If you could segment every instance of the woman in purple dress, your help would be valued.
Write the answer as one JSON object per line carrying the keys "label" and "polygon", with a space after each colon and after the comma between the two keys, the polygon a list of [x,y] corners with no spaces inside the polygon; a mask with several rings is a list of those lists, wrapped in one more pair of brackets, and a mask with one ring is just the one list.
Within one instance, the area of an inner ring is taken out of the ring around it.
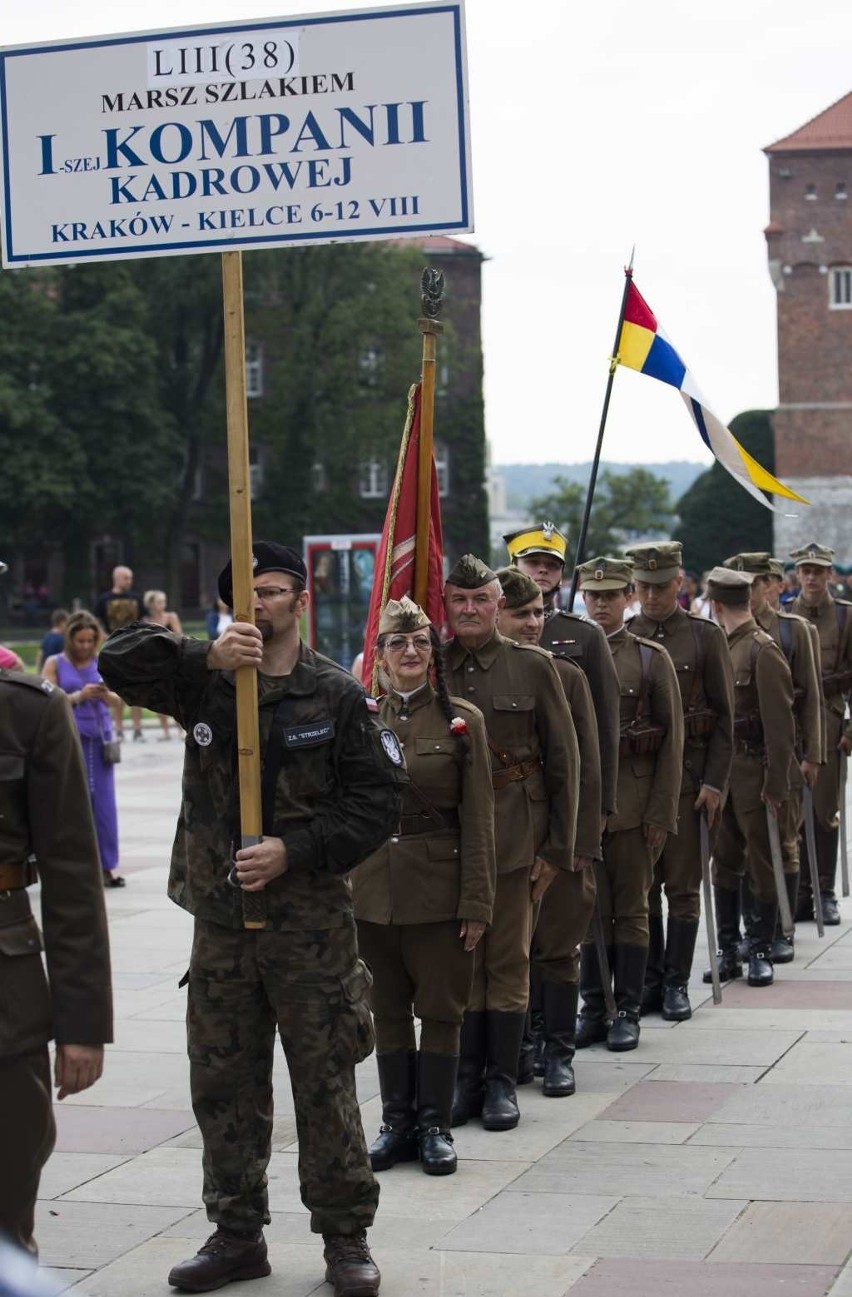
{"label": "woman in purple dress", "polygon": [[92,614],[84,611],[72,615],[66,624],[63,652],[46,660],[42,673],[44,678],[56,684],[69,695],[82,746],[105,886],[124,887],[126,880],[118,872],[118,829],[113,766],[103,760],[103,742],[113,738],[110,704],[120,703],[119,697],[106,689],[97,667],[97,651],[102,638],[101,626]]}

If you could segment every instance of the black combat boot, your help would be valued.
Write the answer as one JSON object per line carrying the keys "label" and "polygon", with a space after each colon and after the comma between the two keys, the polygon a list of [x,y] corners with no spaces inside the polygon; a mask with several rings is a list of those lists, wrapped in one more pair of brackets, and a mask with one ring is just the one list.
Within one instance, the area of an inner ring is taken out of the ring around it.
{"label": "black combat boot", "polygon": [[754,896],[751,889],[749,879],[746,874],[740,881],[740,914],[742,918],[742,936],[740,932],[739,923],[737,932],[738,940],[738,952],[741,962],[747,961],[749,953],[751,938],[756,935],[758,919]]}
{"label": "black combat boot", "polygon": [[396,1163],[416,1160],[418,1153],[415,1122],[415,1109],[417,1054],[412,1050],[376,1055],[382,1101],[382,1123],[378,1137],[370,1146],[369,1154],[372,1170],[378,1172],[392,1168]]}
{"label": "black combat boot", "polygon": [[544,1011],[544,1066],[542,1092],[545,1097],[566,1097],[575,1093],[575,1081],[572,1063],[575,1051],[576,1026],[579,989],[576,985],[554,985],[542,983],[542,1000]]}
{"label": "black combat boot", "polygon": [[167,1284],[186,1292],[197,1293],[215,1290],[233,1281],[253,1279],[268,1276],[272,1270],[267,1258],[267,1248],[262,1232],[241,1232],[229,1230],[219,1226],[200,1249],[195,1256],[174,1266],[168,1276]]}
{"label": "black combat boot", "polygon": [[[743,971],[739,948],[740,895],[739,890],[731,891],[714,885],[714,905],[717,929],[719,976],[721,981],[729,981],[741,977]],[[709,969],[704,972],[702,980],[706,984],[710,984],[713,980]]]}
{"label": "black combat boot", "polygon": [[482,1108],[486,1054],[486,1016],[484,1011],[468,1011],[464,1016],[461,1033],[460,1052],[451,1117],[451,1127],[464,1126],[470,1118],[480,1116]]}
{"label": "black combat boot", "polygon": [[421,1051],[418,1056],[417,1101],[417,1136],[422,1169],[428,1175],[448,1175],[456,1171],[457,1159],[450,1130],[450,1121],[458,1061],[457,1057]]}
{"label": "black combat boot", "polygon": [[662,1017],[667,1021],[682,1021],[693,1016],[688,994],[688,988],[699,924],[698,920],[669,918],[668,923],[663,992]]}
{"label": "black combat boot", "polygon": [[816,823],[815,830],[818,860],[818,873],[822,905],[823,922],[825,926],[835,926],[840,924],[841,920],[835,889],[838,849],[839,827],[828,831]]}
{"label": "black combat boot", "polygon": [[662,915],[653,915],[649,916],[649,950],[641,1006],[641,1015],[661,1012],[663,1005],[664,953],[664,928]]}
{"label": "black combat boot", "polygon": [[524,1030],[519,1057],[517,1081],[518,1086],[531,1084],[535,1077],[535,1061],[537,1050],[537,1045],[533,1025],[533,1009],[528,1008],[525,1018]]}
{"label": "black combat boot", "polygon": [[[575,1045],[577,1050],[606,1040],[609,1026],[597,952],[593,943],[581,945],[580,993],[584,1002],[577,1023]],[[613,951],[610,946],[607,950],[608,964],[611,970]]]}
{"label": "black combat boot", "polygon": [[777,901],[765,902],[755,898],[755,904],[758,917],[758,922],[755,935],[751,938],[748,967],[748,985],[755,987],[767,986],[773,984],[774,976],[770,952],[777,918]]}
{"label": "black combat boot", "polygon": [[[794,937],[787,938],[780,929],[780,917],[776,922],[776,927],[770,951],[770,955],[773,965],[793,962],[794,956]],[[785,872],[784,877],[786,891],[791,915],[795,915],[799,882],[799,874]]]}
{"label": "black combat boot", "polygon": [[517,1067],[526,1014],[488,1010],[486,1014],[487,1028],[487,1060],[484,1095],[481,1114],[483,1128],[490,1131],[504,1131],[517,1127],[520,1117],[516,1094]]}
{"label": "black combat boot", "polygon": [[615,944],[614,949],[614,991],[617,1008],[617,1016],[608,1031],[606,1044],[609,1050],[619,1052],[635,1049],[638,1045],[640,1032],[639,1019],[647,956],[647,947]]}

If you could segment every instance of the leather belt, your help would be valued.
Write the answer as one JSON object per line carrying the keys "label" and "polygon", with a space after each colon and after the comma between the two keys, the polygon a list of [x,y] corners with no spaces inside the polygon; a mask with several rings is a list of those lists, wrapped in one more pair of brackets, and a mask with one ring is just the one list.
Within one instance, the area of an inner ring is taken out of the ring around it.
{"label": "leather belt", "polygon": [[0,891],[18,890],[26,887],[28,879],[28,870],[23,864],[0,864]]}
{"label": "leather belt", "polygon": [[450,830],[458,831],[461,826],[457,810],[441,810],[437,812],[443,822],[439,825],[434,817],[425,813],[416,813],[402,816],[400,820],[399,836],[408,836]]}
{"label": "leather belt", "polygon": [[492,785],[495,791],[501,790],[513,782],[525,780],[536,771],[542,768],[539,758],[534,758],[505,768],[492,770]]}

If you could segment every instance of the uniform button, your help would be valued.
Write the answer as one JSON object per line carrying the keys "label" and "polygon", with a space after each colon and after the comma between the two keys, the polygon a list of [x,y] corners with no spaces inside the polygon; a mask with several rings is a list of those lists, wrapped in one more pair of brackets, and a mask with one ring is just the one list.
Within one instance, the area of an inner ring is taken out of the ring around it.
{"label": "uniform button", "polygon": [[513,708],[517,708],[517,703],[513,701],[512,706]]}
{"label": "uniform button", "polygon": [[436,751],[440,751],[441,750],[441,746],[439,745],[435,745],[435,749]]}
{"label": "uniform button", "polygon": [[396,844],[400,841],[399,840],[398,836],[393,836],[389,839],[391,843]]}
{"label": "uniform button", "polygon": [[469,685],[467,690],[470,694],[475,692],[475,687],[471,685],[470,687]]}
{"label": "uniform button", "polygon": [[475,669],[474,665],[469,665],[467,669],[469,673],[473,673]]}

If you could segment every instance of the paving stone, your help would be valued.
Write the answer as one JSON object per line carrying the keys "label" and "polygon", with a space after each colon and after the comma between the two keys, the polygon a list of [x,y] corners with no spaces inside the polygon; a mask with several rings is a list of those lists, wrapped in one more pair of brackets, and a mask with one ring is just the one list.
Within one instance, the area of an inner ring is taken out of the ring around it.
{"label": "paving stone", "polygon": [[[63,1200],[37,1203],[35,1233],[39,1247],[41,1263],[47,1266],[92,1269],[104,1266],[160,1232],[185,1214],[186,1208],[111,1203],[78,1202]],[[119,1297],[120,1290],[114,1289],[108,1297]]]}
{"label": "paving stone", "polygon": [[762,1084],[744,1089],[732,1097],[725,1105],[710,1116],[709,1121],[725,1124],[737,1123],[765,1125],[778,1125],[788,1129],[798,1125],[803,1128],[831,1125],[852,1126],[852,1090],[847,1086],[777,1084],[769,1086]]}
{"label": "paving stone", "polygon": [[750,1066],[695,1064],[680,1064],[660,1065],[650,1072],[647,1078],[649,1082],[665,1081],[692,1082],[703,1084],[752,1085],[768,1071],[765,1065]]}
{"label": "paving stone", "polygon": [[618,1146],[567,1141],[537,1162],[533,1168],[515,1180],[509,1188],[514,1191],[634,1195],[672,1197],[704,1193],[734,1158],[734,1152],[688,1146],[658,1147],[634,1144]]}
{"label": "paving stone", "polygon": [[705,1194],[711,1198],[736,1198],[775,1201],[852,1203],[852,1151],[843,1150],[747,1149],[734,1159]]}
{"label": "paving stone", "polygon": [[710,1029],[699,1031],[682,1030],[681,1024],[672,1024],[672,1030],[647,1032],[643,1027],[637,1052],[637,1062],[663,1064],[694,1064],[768,1066],[776,1062],[796,1041],[802,1033],[798,1031],[767,1031],[735,1032]]}
{"label": "paving stone", "polygon": [[806,1266],[713,1264],[697,1261],[645,1261],[634,1259],[604,1259],[597,1262],[572,1288],[572,1297],[633,1297],[731,1297],[825,1297],[837,1271],[833,1266]]}
{"label": "paving stone", "polygon": [[840,943],[836,943],[819,955],[817,959],[813,960],[809,966],[811,970],[833,977],[835,972],[842,970],[848,972],[852,971],[852,947],[846,946]]}
{"label": "paving stone", "polygon": [[791,1126],[705,1123],[688,1140],[689,1144],[717,1146],[776,1148],[852,1149],[852,1126]]}
{"label": "paving stone", "polygon": [[[532,1294],[536,1297],[564,1297],[593,1263],[593,1257],[512,1255],[504,1253],[489,1254],[435,1250],[411,1253],[403,1249],[382,1249],[376,1258],[382,1273],[382,1294],[404,1297],[474,1297],[520,1297],[524,1294]],[[325,1297],[321,1288],[316,1297]]]}
{"label": "paving stone", "polygon": [[133,1204],[163,1206],[181,1206],[188,1210],[196,1207],[200,1201],[202,1177],[200,1161],[195,1150],[166,1147],[160,1147],[126,1161],[120,1166],[68,1194],[62,1201]]}
{"label": "paving stone", "polygon": [[684,1144],[694,1132],[701,1130],[700,1125],[686,1122],[624,1121],[597,1119],[585,1124],[568,1137],[571,1142],[641,1143],[656,1144]]}
{"label": "paving stone", "polygon": [[[69,1106],[64,1102],[53,1106],[57,1128],[56,1155],[61,1152],[113,1153],[127,1155],[138,1154],[167,1141],[179,1133],[195,1126],[195,1119],[191,1111],[176,1112],[151,1109],[84,1106]],[[90,1090],[86,1092],[92,1098],[97,1094],[97,1090]]]}
{"label": "paving stone", "polygon": [[[713,1028],[728,1031],[763,1029],[795,1030],[811,1034],[815,1029],[852,1030],[852,996],[845,987],[846,1009],[817,1007],[807,1004],[770,1007],[743,1005],[738,1007],[723,1005],[709,1013],[696,1015],[683,1027],[690,1031]],[[796,983],[800,986],[816,985],[813,983]],[[775,982],[769,990],[773,990],[781,983]]]}
{"label": "paving stone", "polygon": [[93,1152],[54,1152],[43,1170],[39,1186],[39,1198],[46,1199],[57,1198],[121,1165],[128,1157],[119,1155]]}
{"label": "paving stone", "polygon": [[852,1297],[852,1261],[844,1267],[831,1290],[831,1297]]}
{"label": "paving stone", "polygon": [[700,1260],[708,1254],[746,1206],[745,1202],[712,1202],[699,1198],[670,1199],[630,1197],[619,1203],[607,1217],[581,1237],[576,1244],[576,1250],[584,1255],[604,1257],[623,1257]]}
{"label": "paving stone", "polygon": [[602,1111],[602,1116],[612,1120],[675,1122],[702,1122],[728,1100],[734,1091],[732,1086],[680,1082],[640,1082]]}
{"label": "paving stone", "polygon": [[[96,1098],[97,1106],[136,1107],[146,1103],[153,1107],[168,1108],[178,1106],[184,1110],[191,1108],[186,1054],[140,1054],[116,1050],[107,1046],[104,1072],[95,1089],[68,1096],[62,1103],[72,1106],[91,1106]],[[166,1094],[183,1095],[180,1105],[165,1101]],[[158,1105],[158,1097],[164,1101]]]}
{"label": "paving stone", "polygon": [[850,1252],[850,1210],[848,1204],[797,1202],[793,1203],[765,1202],[752,1203],[716,1247],[708,1259],[714,1262],[770,1262],[776,1264],[842,1264]]}
{"label": "paving stone", "polygon": [[115,1049],[123,1052],[136,1053],[170,1053],[185,1057],[187,1050],[185,1022],[181,1019],[169,1020],[159,1018],[151,1021],[136,1017],[130,1019],[117,1019],[115,1029]]}
{"label": "paving stone", "polygon": [[766,1084],[781,1084],[798,1082],[835,1085],[844,1084],[852,1085],[852,1043],[826,1043],[810,1042],[806,1037],[776,1064],[764,1079]]}
{"label": "paving stone", "polygon": [[[499,1194],[443,1238],[440,1249],[477,1253],[499,1253],[539,1255],[561,1255],[568,1252],[588,1230],[610,1212],[618,1203],[618,1197],[559,1193],[516,1192]],[[595,1255],[594,1249],[580,1249],[584,1255]]]}
{"label": "paving stone", "polygon": [[[40,1267],[38,1273],[39,1281],[43,1286],[44,1292],[43,1297],[57,1297],[90,1274],[91,1270],[51,1267]],[[41,1289],[39,1289],[40,1297],[42,1297]]]}
{"label": "paving stone", "polygon": [[718,1012],[722,1013],[727,1009],[752,1009],[760,1013],[782,1009],[840,1010],[849,1011],[850,995],[848,988],[832,980],[794,980],[780,974],[771,986],[756,990],[739,981],[729,984],[724,991],[723,1005]]}

